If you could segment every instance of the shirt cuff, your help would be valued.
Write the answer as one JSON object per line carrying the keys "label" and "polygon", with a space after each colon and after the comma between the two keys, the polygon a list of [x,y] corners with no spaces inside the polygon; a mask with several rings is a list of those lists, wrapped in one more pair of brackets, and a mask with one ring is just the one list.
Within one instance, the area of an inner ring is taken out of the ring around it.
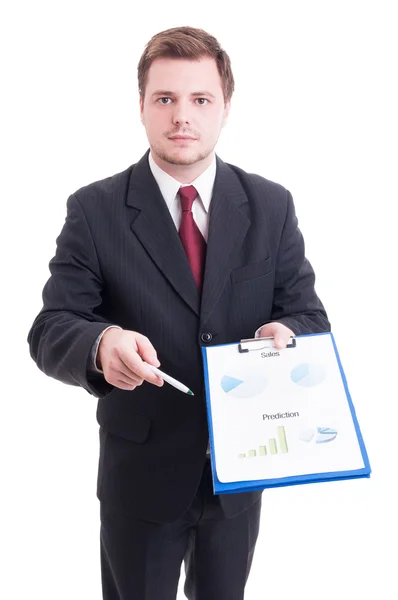
{"label": "shirt cuff", "polygon": [[256,331],[254,335],[254,338],[260,338],[260,332],[262,328],[265,324],[263,325],[261,325]]}

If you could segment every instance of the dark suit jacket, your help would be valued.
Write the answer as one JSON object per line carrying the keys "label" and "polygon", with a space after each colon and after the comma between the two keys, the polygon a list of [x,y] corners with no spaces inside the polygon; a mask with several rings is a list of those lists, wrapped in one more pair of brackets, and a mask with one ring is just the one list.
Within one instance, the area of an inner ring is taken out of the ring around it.
{"label": "dark suit jacket", "polygon": [[[121,173],[83,188],[68,198],[66,222],[57,240],[56,256],[50,262],[51,276],[43,291],[43,308],[35,320],[28,337],[32,357],[46,374],[68,384],[81,386],[98,398],[97,417],[100,427],[100,452],[97,495],[100,499],[138,517],[159,522],[169,522],[180,516],[188,507],[198,487],[204,464],[208,437],[201,352],[202,344],[224,344],[252,336],[259,326],[270,321],[280,321],[299,334],[330,330],[326,314],[314,290],[314,273],[304,254],[303,238],[298,228],[291,194],[281,186],[217,159],[217,170],[210,210],[209,232],[203,293],[200,297],[175,225],[149,168],[147,152],[139,162]],[[155,347],[163,370],[190,387],[195,395],[191,398],[165,383],[162,389],[146,383],[132,391],[123,391],[108,384],[102,376],[89,374],[91,350],[99,333],[111,323],[146,335]],[[222,507],[228,517],[237,514],[255,501],[262,492],[220,495]]]}

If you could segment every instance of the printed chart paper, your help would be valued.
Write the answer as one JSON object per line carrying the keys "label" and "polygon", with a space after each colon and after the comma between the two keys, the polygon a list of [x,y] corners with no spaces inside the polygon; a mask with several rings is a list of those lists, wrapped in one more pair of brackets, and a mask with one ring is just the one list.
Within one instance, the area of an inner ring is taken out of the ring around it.
{"label": "printed chart paper", "polygon": [[238,344],[232,344],[203,348],[214,489],[217,494],[313,481],[370,476],[370,466],[332,333],[296,336],[296,347],[278,350],[269,343],[264,349],[240,353]]}

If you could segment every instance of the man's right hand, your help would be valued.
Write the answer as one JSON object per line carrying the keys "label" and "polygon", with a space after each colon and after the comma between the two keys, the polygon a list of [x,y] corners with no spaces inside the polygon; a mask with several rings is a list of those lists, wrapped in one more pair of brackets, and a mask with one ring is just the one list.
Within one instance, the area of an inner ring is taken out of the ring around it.
{"label": "man's right hand", "polygon": [[136,332],[117,328],[110,328],[104,333],[99,345],[97,357],[97,364],[102,370],[105,378],[108,383],[123,390],[133,390],[145,381],[161,387],[165,381],[156,375],[145,365],[144,361],[156,367],[160,366],[155,349],[146,337]]}

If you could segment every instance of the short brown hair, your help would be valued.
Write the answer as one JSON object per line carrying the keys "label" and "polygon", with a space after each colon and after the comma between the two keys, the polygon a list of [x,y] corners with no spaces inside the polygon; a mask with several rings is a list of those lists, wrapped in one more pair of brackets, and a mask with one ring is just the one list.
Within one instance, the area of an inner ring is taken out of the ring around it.
{"label": "short brown hair", "polygon": [[157,58],[171,58],[194,59],[198,60],[202,57],[208,56],[213,58],[216,62],[218,71],[220,75],[224,98],[224,103],[231,99],[234,89],[234,80],[232,72],[230,59],[226,52],[222,49],[216,38],[201,29],[185,26],[168,29],[153,36],[147,44],[138,64],[138,87],[141,98],[144,100],[147,77],[149,69],[153,61]]}

